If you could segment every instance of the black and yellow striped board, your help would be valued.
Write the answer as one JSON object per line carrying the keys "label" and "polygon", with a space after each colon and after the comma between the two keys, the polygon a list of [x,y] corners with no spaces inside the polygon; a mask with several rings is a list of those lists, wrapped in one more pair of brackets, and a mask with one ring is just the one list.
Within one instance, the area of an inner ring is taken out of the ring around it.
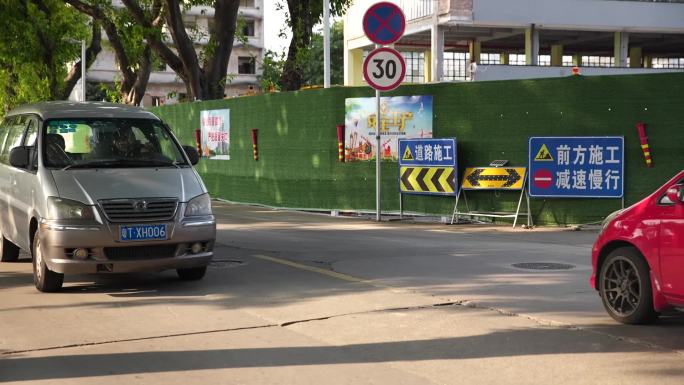
{"label": "black and yellow striped board", "polygon": [[411,166],[400,166],[400,189],[401,193],[412,194],[427,194],[450,195],[455,195],[457,191],[456,186],[454,167],[433,167]]}
{"label": "black and yellow striped board", "polygon": [[465,190],[520,190],[523,188],[526,174],[526,167],[470,167],[465,169],[463,180],[461,188]]}

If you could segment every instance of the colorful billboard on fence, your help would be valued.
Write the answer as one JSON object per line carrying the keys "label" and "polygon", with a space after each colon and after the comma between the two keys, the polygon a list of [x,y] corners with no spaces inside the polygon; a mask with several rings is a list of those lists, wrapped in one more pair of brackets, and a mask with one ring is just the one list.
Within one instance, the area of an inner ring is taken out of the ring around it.
{"label": "colorful billboard on fence", "polygon": [[[433,116],[431,95],[417,96],[381,97],[381,149],[382,159],[398,161],[399,157],[398,138],[432,138],[432,124]],[[374,160],[376,155],[376,100],[373,96],[369,98],[346,98],[345,103],[345,161],[368,160]]]}
{"label": "colorful billboard on fence", "polygon": [[200,112],[200,119],[202,156],[212,159],[226,160],[230,159],[229,151],[230,137],[230,109],[222,109],[220,110],[205,110]]}

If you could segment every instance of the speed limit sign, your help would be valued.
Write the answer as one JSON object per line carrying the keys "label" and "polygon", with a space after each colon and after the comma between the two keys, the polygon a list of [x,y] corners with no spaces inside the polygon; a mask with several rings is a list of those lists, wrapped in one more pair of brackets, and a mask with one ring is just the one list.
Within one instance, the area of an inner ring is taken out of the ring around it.
{"label": "speed limit sign", "polygon": [[378,48],[370,52],[364,62],[363,70],[365,79],[372,88],[381,91],[389,91],[398,87],[404,79],[406,68],[404,59],[399,52],[391,48],[384,47]]}

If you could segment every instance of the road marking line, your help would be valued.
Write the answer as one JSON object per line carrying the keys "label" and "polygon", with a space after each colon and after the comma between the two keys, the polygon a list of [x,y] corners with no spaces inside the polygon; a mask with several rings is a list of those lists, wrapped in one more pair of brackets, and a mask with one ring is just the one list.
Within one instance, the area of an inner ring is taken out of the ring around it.
{"label": "road marking line", "polygon": [[349,275],[315,267],[279,258],[263,255],[253,255],[253,257],[263,260],[287,266],[298,269],[320,274],[346,281],[356,283],[363,283],[378,287],[391,288],[390,286],[379,284],[370,280],[359,278]]}

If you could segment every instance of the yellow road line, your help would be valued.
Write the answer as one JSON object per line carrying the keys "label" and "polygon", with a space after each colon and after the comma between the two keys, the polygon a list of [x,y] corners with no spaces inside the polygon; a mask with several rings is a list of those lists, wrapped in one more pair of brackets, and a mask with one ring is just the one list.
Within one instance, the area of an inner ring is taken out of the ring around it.
{"label": "yellow road line", "polygon": [[374,282],[370,280],[359,278],[349,275],[315,267],[279,258],[263,255],[253,255],[253,257],[263,260],[287,266],[297,269],[311,272],[354,283],[362,283],[377,287],[388,288],[392,288],[392,287]]}

